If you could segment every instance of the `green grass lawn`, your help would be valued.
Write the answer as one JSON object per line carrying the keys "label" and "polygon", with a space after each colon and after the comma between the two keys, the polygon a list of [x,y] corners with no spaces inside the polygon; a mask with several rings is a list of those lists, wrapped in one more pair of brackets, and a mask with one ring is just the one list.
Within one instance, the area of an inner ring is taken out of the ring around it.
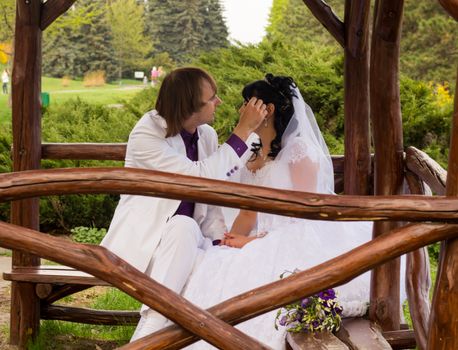
{"label": "green grass lawn", "polygon": [[[142,83],[136,80],[123,80],[122,83],[113,83],[100,87],[84,87],[82,81],[74,80],[70,80],[68,86],[62,86],[62,79],[42,77],[42,91],[50,93],[50,105],[62,103],[69,99],[78,97],[83,100],[94,103],[106,105],[119,103],[123,100],[128,99],[134,95],[143,87]],[[11,122],[11,108],[8,103],[9,95],[0,94],[0,126]]]}

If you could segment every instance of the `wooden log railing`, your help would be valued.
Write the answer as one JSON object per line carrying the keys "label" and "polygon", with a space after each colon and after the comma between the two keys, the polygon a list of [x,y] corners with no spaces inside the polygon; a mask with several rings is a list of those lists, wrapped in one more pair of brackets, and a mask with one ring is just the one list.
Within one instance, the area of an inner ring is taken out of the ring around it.
{"label": "wooden log railing", "polygon": [[435,161],[424,152],[414,147],[408,147],[406,150],[406,168],[415,174],[424,182],[438,195],[445,195],[445,190],[447,175],[447,171],[445,170]]}
{"label": "wooden log railing", "polygon": [[340,196],[291,191],[254,186],[143,169],[125,168],[112,168],[74,168],[39,170],[0,174],[0,201],[6,201],[46,195],[105,193],[119,194],[124,193],[154,196],[173,199],[188,200],[204,203],[259,211],[269,213],[319,220],[354,221],[383,221],[392,220],[415,221],[429,221],[458,223],[458,198],[411,196]]}
{"label": "wooden log railing", "polygon": [[[325,287],[332,287],[344,283],[354,277],[400,255],[439,240],[458,235],[456,225],[440,224],[421,224],[408,226],[388,233],[352,251],[313,268],[290,277],[246,293],[214,307],[210,311],[223,320],[234,323],[243,321],[320,290]],[[217,342],[205,331],[186,322],[200,322],[195,319],[181,319],[165,310],[169,304],[162,304],[162,308],[157,305],[164,302],[157,300],[157,293],[152,293],[155,297],[149,297],[142,288],[138,287],[135,281],[125,281],[125,276],[131,276],[150,290],[169,293],[165,287],[152,285],[148,277],[121,261],[103,248],[78,245],[42,235],[33,231],[0,222],[0,241],[2,246],[27,251],[82,270],[109,282],[156,309],[175,321],[207,340]],[[5,174],[0,177],[0,201],[46,194],[66,193],[65,186],[86,188],[92,187],[99,191],[103,189],[97,184],[105,176],[101,173],[108,172],[111,177],[120,169],[59,169]],[[422,208],[426,211],[420,217],[424,220],[429,220],[430,210],[439,210],[448,204],[448,208],[455,212],[458,204],[456,199],[449,198],[447,203],[442,203],[443,198],[424,198],[422,203],[417,202],[420,197],[403,198],[394,196],[390,201],[398,204],[404,201],[398,211],[392,210],[382,218],[388,220],[399,219],[398,212],[402,212],[403,217],[406,221],[412,215],[419,219],[418,215],[412,212],[413,208]],[[119,174],[125,179],[130,175],[137,186],[137,194],[165,196],[167,192],[151,191],[152,187],[144,184],[164,181],[159,172],[123,168]],[[212,197],[219,197],[218,193],[210,195],[206,186],[201,186],[188,197],[201,201],[212,202]],[[105,191],[109,191],[109,187],[117,187],[120,192],[128,192],[132,190],[132,184],[128,181],[119,181],[105,183]],[[373,220],[371,212],[360,209],[357,217],[347,212],[341,219]],[[213,190],[219,181],[179,176],[180,183],[193,181],[212,184]],[[246,206],[257,210],[268,211],[260,206],[258,196],[246,200]],[[257,194],[266,189],[234,184],[231,193],[238,192],[245,186]],[[166,348],[163,344],[176,344],[177,340],[167,340],[158,343],[155,338],[156,348]],[[239,203],[234,206],[229,195],[217,200],[227,205],[240,207]],[[286,214],[293,216],[304,217],[302,210],[292,210]],[[317,195],[321,204],[326,203],[333,196]],[[456,220],[455,215],[446,209],[444,219]],[[172,295],[173,304],[183,306],[182,302],[177,295]],[[350,204],[356,196],[345,196],[341,205],[345,206],[348,199]],[[161,185],[171,187],[175,185],[168,174],[168,182]],[[278,200],[266,197],[269,207]],[[387,206],[380,197],[376,198],[382,203],[379,209]],[[266,190],[270,193],[283,192],[276,190]],[[314,197],[309,194],[301,193],[306,197]],[[132,342],[131,349],[138,345]],[[81,255],[90,255],[90,259]],[[225,327],[219,323],[218,327]],[[312,216],[306,213],[305,217]]]}

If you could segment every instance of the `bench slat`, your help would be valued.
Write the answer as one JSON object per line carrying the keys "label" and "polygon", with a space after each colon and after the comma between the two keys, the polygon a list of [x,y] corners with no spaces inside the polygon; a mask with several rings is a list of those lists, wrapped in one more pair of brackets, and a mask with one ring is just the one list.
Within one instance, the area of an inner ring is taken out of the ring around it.
{"label": "bench slat", "polygon": [[140,318],[140,315],[138,311],[128,311],[106,310],[99,310],[84,308],[80,308],[58,305],[50,305],[45,307],[41,311],[41,318],[48,320],[57,320],[87,324],[106,325],[137,325]]}
{"label": "bench slat", "polygon": [[60,265],[40,265],[42,266],[30,267],[13,267],[12,271],[3,273],[3,278],[6,280],[20,282],[44,283],[57,284],[76,284],[87,285],[110,286],[110,284],[91,275],[81,271],[76,270],[72,268]]}

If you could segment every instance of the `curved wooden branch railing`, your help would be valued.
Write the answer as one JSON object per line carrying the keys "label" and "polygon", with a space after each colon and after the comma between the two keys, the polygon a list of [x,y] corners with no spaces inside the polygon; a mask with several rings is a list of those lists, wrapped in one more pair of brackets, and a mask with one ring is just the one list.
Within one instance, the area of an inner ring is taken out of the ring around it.
{"label": "curved wooden branch railing", "polygon": [[[429,299],[429,295],[431,284],[429,257],[427,249],[428,248],[424,247],[408,253],[406,259],[406,290],[409,303],[409,309],[413,327],[417,348],[421,350],[427,350],[428,326],[431,306]],[[429,190],[428,185],[424,183],[417,175],[407,170],[405,175],[409,188],[411,194],[421,194],[425,195],[425,191]]]}
{"label": "curved wooden branch railing", "polygon": [[[445,220],[456,221],[455,214],[458,204],[456,199],[430,198],[419,201],[422,197],[417,196],[405,197],[395,197],[396,207],[401,203],[402,210],[394,210],[392,196],[388,202],[386,197],[329,196],[270,189],[230,183],[219,181],[164,173],[148,170],[121,168],[94,168],[90,169],[60,169],[20,172],[0,175],[0,201],[43,195],[77,193],[112,192],[115,187],[115,193],[131,193],[170,197],[183,197],[215,204],[219,203],[231,206],[239,207],[240,197],[244,198],[244,206],[253,210],[272,211],[271,207],[289,205],[289,209],[284,208],[282,212],[286,215],[311,218],[329,219],[337,209],[328,210],[333,207],[354,206],[357,202],[361,208],[361,202],[376,209],[376,219],[410,218],[415,207],[417,219],[430,220],[429,215],[435,215],[444,208],[448,209],[442,214]],[[415,231],[420,227],[420,235],[426,235],[425,231],[435,230],[453,232],[448,230],[451,226],[418,225],[399,230],[397,234],[390,233],[390,237],[396,237],[406,232],[407,236],[412,234],[409,230]],[[357,208],[358,212],[357,216],[349,212],[344,215],[338,214],[339,219],[373,220],[375,212]],[[233,317],[231,322],[241,321],[259,314],[259,309],[250,314],[243,307],[244,314]],[[65,264],[90,273],[103,279],[95,272],[67,261],[59,261]],[[365,251],[370,252],[371,259],[374,263],[367,271],[380,261],[372,259],[378,249],[359,247]],[[320,211],[325,217],[313,215],[311,210]],[[298,298],[294,295],[286,301],[279,301],[284,304]],[[341,266],[342,261],[332,261],[333,266]],[[391,255],[383,253],[380,256],[390,260]],[[413,243],[423,245],[431,243],[428,241],[415,242]],[[383,237],[369,243],[377,245]],[[357,257],[357,250],[352,252],[349,256]],[[323,279],[316,286],[323,289]],[[271,304],[272,309],[277,307],[281,304]],[[183,188],[190,189],[188,193],[184,194]],[[267,201],[267,207],[258,203]],[[310,207],[305,212],[301,206]],[[419,214],[418,208],[423,209],[424,213]],[[361,273],[355,270],[351,276]],[[309,292],[300,290],[303,296]],[[339,277],[350,275],[338,273]],[[335,284],[346,282],[340,279]],[[335,199],[340,199],[336,205]],[[359,265],[360,261],[352,263]],[[216,189],[216,193],[209,194]],[[435,239],[433,234],[430,238]],[[345,260],[345,256],[340,257]]]}
{"label": "curved wooden branch railing", "polygon": [[[289,210],[283,209],[284,214],[292,216],[323,219],[323,216],[312,215],[311,210],[321,209],[327,219],[331,217],[336,209],[359,202],[363,199],[357,196],[342,196],[338,205],[330,199],[340,199],[336,196],[315,195],[299,192],[283,191],[164,173],[148,170],[120,168],[62,169],[20,172],[0,175],[0,201],[10,200],[47,194],[62,194],[75,193],[111,192],[114,186],[116,193],[132,193],[167,197],[176,190],[180,193],[171,195],[212,203],[217,202],[232,206],[240,207],[239,203],[233,201],[234,192],[237,199],[244,198],[243,205],[251,209],[272,212],[271,205],[290,206]],[[423,225],[409,226],[386,234],[350,252],[318,266],[293,276],[293,280],[287,279],[262,287],[232,299],[209,310],[218,317],[231,323],[240,322],[283,305],[306,295],[312,294],[327,286],[333,286],[344,283],[355,276],[404,253],[442,239],[456,235],[458,231],[455,225]],[[88,259],[79,257],[77,262],[53,254],[59,252],[78,252],[82,249],[63,248],[58,241],[48,242],[52,237],[30,238],[33,231],[1,223],[0,228],[1,245],[10,244],[6,247],[26,250],[90,273],[109,282],[149,305],[144,293],[131,294],[131,287],[118,277],[109,279],[96,269],[101,266],[91,262],[90,267],[86,267]],[[399,218],[399,212],[406,221],[413,215],[418,219],[430,220],[429,215],[435,215],[439,212],[445,220],[456,221],[457,199],[431,198],[426,199],[418,196],[394,197],[399,210],[394,210],[392,196],[388,204],[385,197],[364,197],[364,201],[376,209],[376,219],[388,219]],[[170,334],[176,334],[176,330],[160,332],[165,338],[161,340],[154,337],[154,342],[161,348],[190,343],[193,338],[189,333],[178,331],[181,340],[171,340]],[[358,207],[358,216],[354,212],[338,213],[339,219],[373,220],[374,213]],[[118,265],[120,259],[112,255],[109,259],[100,257],[101,247],[89,247],[80,245],[96,261],[102,261],[105,269],[109,261],[115,260]],[[123,276],[129,275],[149,279],[135,269],[131,268],[135,273],[123,271]],[[17,237],[10,241],[2,235],[2,230],[9,233],[16,232]],[[24,236],[22,230],[27,233],[27,245],[22,244]],[[30,249],[34,241],[38,242],[39,248]],[[214,191],[219,185],[224,187],[212,194],[209,189]],[[304,211],[298,201],[309,207]],[[52,247],[51,253],[43,247]],[[110,274],[117,270],[110,267]],[[271,199],[277,195],[284,198]],[[268,202],[268,209],[262,204]],[[175,294],[173,298],[181,298]],[[166,317],[174,318],[165,313]],[[204,337],[200,332],[194,332]]]}
{"label": "curved wooden branch railing", "polygon": [[73,243],[59,238],[41,234],[37,231],[5,223],[0,221],[0,246],[11,249],[24,251],[79,269],[108,282],[140,301],[144,303],[203,338],[212,344],[221,347],[228,346],[238,349],[269,349],[267,347],[205,311],[198,308],[174,292],[151,279],[105,248],[100,246],[95,246]]}
{"label": "curved wooden branch railing", "polygon": [[193,200],[198,202],[247,209],[276,214],[317,220],[366,221],[396,220],[413,221],[433,221],[458,223],[458,197],[447,198],[443,197],[401,196],[339,196],[309,193],[267,188],[168,173],[150,170],[129,168],[69,168],[67,169],[57,169],[39,170],[0,174],[0,201],[6,201],[48,195],[87,193],[127,193],[177,199]]}
{"label": "curved wooden branch railing", "polygon": [[406,149],[406,158],[405,162],[406,168],[415,174],[423,181],[430,186],[435,193],[439,195],[445,195],[445,190],[447,175],[447,171],[442,168],[439,164],[424,152],[412,146]]}

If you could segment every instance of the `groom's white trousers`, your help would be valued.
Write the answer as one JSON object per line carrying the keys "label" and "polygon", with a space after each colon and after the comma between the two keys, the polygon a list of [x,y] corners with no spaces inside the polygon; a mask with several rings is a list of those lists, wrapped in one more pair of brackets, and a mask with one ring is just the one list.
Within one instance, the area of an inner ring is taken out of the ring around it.
{"label": "groom's white trousers", "polygon": [[[171,218],[166,225],[159,244],[156,249],[145,273],[158,282],[178,293],[181,292],[191,272],[198,253],[198,249],[205,243],[200,229],[195,220],[187,216],[181,215],[176,215]],[[164,327],[167,319],[159,313],[142,304],[141,313],[141,319],[131,340],[133,341],[158,330]]]}

